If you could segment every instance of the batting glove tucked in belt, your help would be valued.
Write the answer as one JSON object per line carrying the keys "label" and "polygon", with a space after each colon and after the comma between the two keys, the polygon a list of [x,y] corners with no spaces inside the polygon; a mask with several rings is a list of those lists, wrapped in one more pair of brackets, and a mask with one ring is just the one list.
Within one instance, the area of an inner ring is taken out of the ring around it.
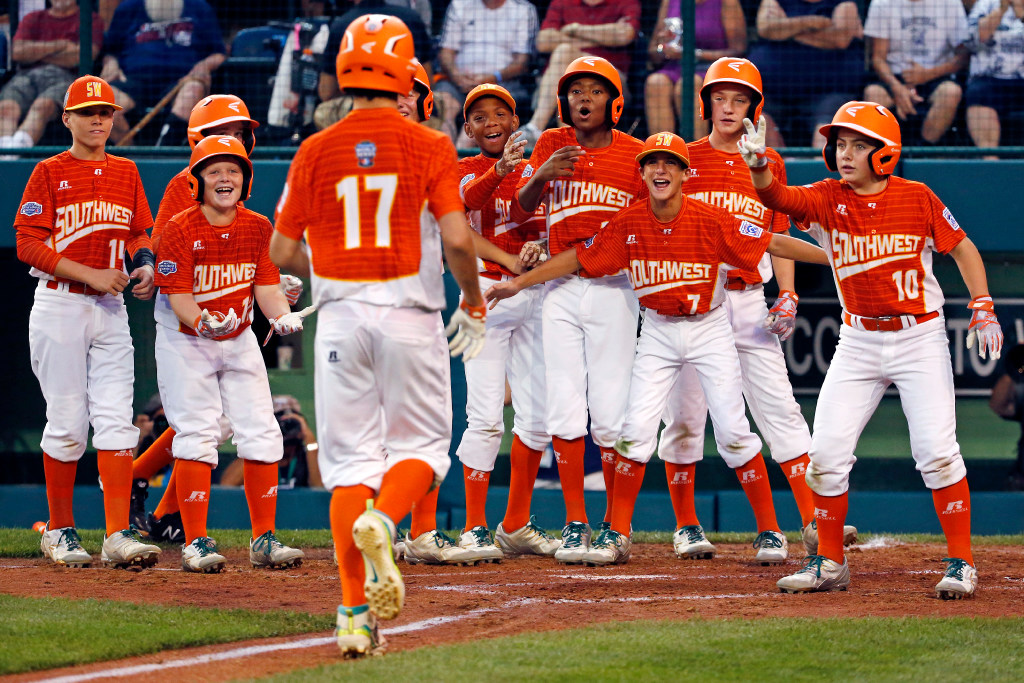
{"label": "batting glove tucked in belt", "polygon": [[785,341],[793,334],[796,314],[799,297],[794,291],[782,290],[761,326],[768,331],[779,336],[780,341]]}
{"label": "batting glove tucked in belt", "polygon": [[475,357],[483,348],[485,337],[486,306],[468,306],[464,301],[452,316],[445,330],[446,335],[452,337],[449,342],[450,356],[455,357],[461,354],[465,362]]}
{"label": "batting glove tucked in belt", "polygon": [[981,296],[973,298],[967,307],[973,311],[968,330],[966,345],[968,349],[972,349],[977,340],[979,354],[982,359],[986,358],[987,352],[991,352],[993,359],[1000,358],[1003,341],[1003,333],[994,311],[994,304],[991,296]]}
{"label": "batting glove tucked in belt", "polygon": [[241,322],[231,307],[227,315],[218,311],[210,312],[204,308],[200,316],[194,321],[193,328],[198,335],[209,339],[217,339],[229,336],[237,330]]}
{"label": "batting glove tucked in belt", "polygon": [[300,298],[303,292],[303,283],[301,279],[292,275],[282,274],[280,278],[279,288],[285,296],[290,306],[296,305]]}
{"label": "batting glove tucked in belt", "polygon": [[766,118],[761,115],[756,131],[750,119],[744,118],[743,123],[746,131],[737,144],[739,152],[747,165],[751,168],[762,168],[767,164],[766,147]]}

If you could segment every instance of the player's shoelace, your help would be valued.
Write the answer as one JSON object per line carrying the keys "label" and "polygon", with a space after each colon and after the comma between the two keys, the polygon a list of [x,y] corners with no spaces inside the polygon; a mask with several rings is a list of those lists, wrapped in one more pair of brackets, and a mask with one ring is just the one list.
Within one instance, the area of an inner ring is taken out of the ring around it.
{"label": "player's shoelace", "polygon": [[619,538],[620,534],[610,529],[601,532],[601,533],[592,545],[595,547],[605,549],[613,549],[619,547]]}
{"label": "player's shoelace", "polygon": [[569,524],[563,532],[563,548],[578,548],[583,546],[583,537],[586,531],[586,527],[583,523],[575,522]]}
{"label": "player's shoelace", "polygon": [[192,544],[197,550],[200,557],[204,557],[208,555],[217,553],[217,547],[215,542],[212,538],[206,537],[199,537],[192,542]]}
{"label": "player's shoelace", "polygon": [[945,572],[945,577],[954,578],[963,582],[964,579],[964,569],[970,565],[966,561],[960,558],[942,558],[942,562],[948,562],[949,564]]}
{"label": "player's shoelace", "polygon": [[796,573],[809,573],[814,572],[817,578],[820,578],[823,564],[825,557],[821,555],[812,555],[805,558],[805,565]]}
{"label": "player's shoelace", "polygon": [[470,533],[473,535],[475,544],[479,546],[488,546],[492,544],[491,538],[488,529],[482,526],[478,526],[470,529]]}
{"label": "player's shoelace", "polygon": [[541,537],[546,540],[556,540],[552,536],[547,533],[536,524],[536,516],[531,516],[527,526],[527,530]]}
{"label": "player's shoelace", "polygon": [[450,538],[446,535],[439,531],[435,530],[433,532],[433,540],[435,544],[439,549],[443,549],[457,546],[454,540]]}
{"label": "player's shoelace", "polygon": [[700,525],[683,526],[681,529],[682,534],[685,535],[687,542],[692,544],[707,540],[704,534]]}
{"label": "player's shoelace", "polygon": [[267,555],[271,555],[275,547],[282,546],[282,545],[274,535],[272,531],[267,531],[253,542],[253,551]]}
{"label": "player's shoelace", "polygon": [[763,548],[782,548],[783,544],[780,535],[774,532],[768,531],[764,531],[759,534],[753,542],[752,547],[756,549]]}
{"label": "player's shoelace", "polygon": [[63,544],[67,550],[84,550],[76,530],[72,527],[69,527],[62,530],[59,540],[59,544]]}

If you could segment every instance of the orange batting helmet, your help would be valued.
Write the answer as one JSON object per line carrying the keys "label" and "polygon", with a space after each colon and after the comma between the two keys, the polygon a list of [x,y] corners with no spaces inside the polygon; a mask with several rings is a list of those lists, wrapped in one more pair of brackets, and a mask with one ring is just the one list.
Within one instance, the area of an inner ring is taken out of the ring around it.
{"label": "orange batting helmet", "polygon": [[189,144],[192,149],[206,136],[203,131],[225,124],[238,121],[249,123],[249,128],[243,141],[247,153],[251,154],[255,144],[254,129],[259,127],[259,123],[251,118],[245,103],[238,96],[227,94],[217,94],[205,97],[192,108],[188,123],[187,135]]}
{"label": "orange batting helmet", "polygon": [[822,126],[819,131],[827,140],[822,152],[827,168],[834,173],[837,169],[836,154],[836,139],[838,135],[838,128],[845,128],[856,132],[878,142],[878,148],[870,153],[869,160],[873,171],[879,175],[889,175],[893,172],[901,154],[901,134],[899,124],[895,116],[885,107],[874,102],[852,101],[841,106],[834,116],[830,124]]}
{"label": "orange batting helmet", "polygon": [[376,14],[367,14],[357,18],[346,29],[336,61],[336,71],[340,89],[345,90],[351,88],[392,92],[403,95],[407,94],[412,87],[415,68],[411,61],[415,57],[413,37],[407,27],[398,17]]}
{"label": "orange batting helmet", "polygon": [[612,128],[620,119],[624,106],[624,99],[622,92],[621,79],[617,70],[608,60],[599,57],[589,56],[583,56],[570,63],[558,83],[557,96],[559,118],[566,124],[571,125],[567,92],[569,84],[575,79],[585,76],[595,76],[607,81],[613,92],[609,98],[606,113],[606,120]]}
{"label": "orange batting helmet", "polygon": [[706,73],[700,92],[700,106],[702,119],[710,119],[712,110],[710,100],[712,86],[718,83],[732,83],[749,87],[753,92],[752,100],[753,110],[748,110],[747,117],[756,124],[760,117],[763,107],[763,91],[762,80],[759,70],[751,61],[743,58],[724,57],[717,60],[711,64]]}
{"label": "orange batting helmet", "polygon": [[103,105],[110,106],[116,110],[120,110],[123,108],[116,104],[112,87],[103,79],[96,76],[88,75],[78,78],[71,83],[66,92],[63,105],[64,111],[71,111],[91,106]]}
{"label": "orange batting helmet", "polygon": [[417,103],[417,107],[419,116],[422,121],[429,120],[434,106],[434,95],[433,95],[428,74],[423,66],[415,57],[412,62],[416,70],[413,79],[413,88],[418,92]]}
{"label": "orange batting helmet", "polygon": [[201,170],[214,159],[220,157],[227,157],[227,160],[235,160],[241,167],[243,175],[243,183],[241,189],[241,200],[246,200],[250,198],[253,173],[253,167],[243,144],[232,136],[210,136],[198,141],[192,152],[188,172],[189,187],[192,198],[201,203],[203,199],[204,182],[200,175]]}
{"label": "orange batting helmet", "polygon": [[651,135],[647,138],[641,151],[636,157],[637,163],[642,167],[646,157],[652,154],[660,152],[674,156],[683,163],[684,168],[689,168],[690,164],[687,145],[682,137],[668,132],[662,132]]}

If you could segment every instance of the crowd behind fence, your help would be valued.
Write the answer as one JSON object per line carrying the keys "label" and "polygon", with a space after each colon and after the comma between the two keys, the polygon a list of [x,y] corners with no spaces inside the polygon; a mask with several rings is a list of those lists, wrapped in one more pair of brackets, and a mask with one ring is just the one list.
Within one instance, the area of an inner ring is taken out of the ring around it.
{"label": "crowd behind fence", "polygon": [[248,0],[9,0],[0,44],[3,87],[0,91],[0,149],[64,144],[59,118],[64,89],[79,72],[99,73],[115,86],[121,106],[112,137],[113,143],[177,147],[185,144],[185,124],[192,106],[210,92],[230,92],[243,98],[260,125],[260,146],[291,146],[346,114],[349,105],[334,76],[334,60],[347,20],[371,12],[399,15],[413,31],[418,56],[432,79],[436,107],[428,124],[449,134],[461,149],[475,146],[462,132],[462,99],[480,82],[500,82],[515,95],[522,128],[531,140],[558,122],[555,87],[566,64],[583,53],[607,57],[620,72],[627,103],[618,128],[637,136],[672,129],[691,139],[707,134],[698,96],[704,72],[715,58],[746,55],[761,71],[770,144],[779,148],[821,147],[817,126],[828,122],[840,103],[863,98],[887,105],[901,117],[904,145],[998,156],[997,148],[1024,145],[1024,0],[602,0]]}

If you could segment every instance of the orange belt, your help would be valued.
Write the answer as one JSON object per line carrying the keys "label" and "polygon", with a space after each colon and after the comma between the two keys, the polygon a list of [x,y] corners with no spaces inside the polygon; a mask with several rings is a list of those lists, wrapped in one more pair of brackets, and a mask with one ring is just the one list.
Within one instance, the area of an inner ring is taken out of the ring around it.
{"label": "orange belt", "polygon": [[894,332],[935,319],[939,316],[939,310],[919,315],[910,315],[876,318],[870,318],[852,315],[845,311],[842,315],[844,323],[852,327],[868,331]]}
{"label": "orange belt", "polygon": [[105,293],[80,282],[61,282],[54,280],[47,280],[46,287],[54,290],[61,289],[63,285],[68,293],[82,294],[96,296],[104,295]]}
{"label": "orange belt", "polygon": [[739,278],[728,278],[723,289],[730,291],[740,291],[748,289],[746,288],[757,286],[747,283]]}

